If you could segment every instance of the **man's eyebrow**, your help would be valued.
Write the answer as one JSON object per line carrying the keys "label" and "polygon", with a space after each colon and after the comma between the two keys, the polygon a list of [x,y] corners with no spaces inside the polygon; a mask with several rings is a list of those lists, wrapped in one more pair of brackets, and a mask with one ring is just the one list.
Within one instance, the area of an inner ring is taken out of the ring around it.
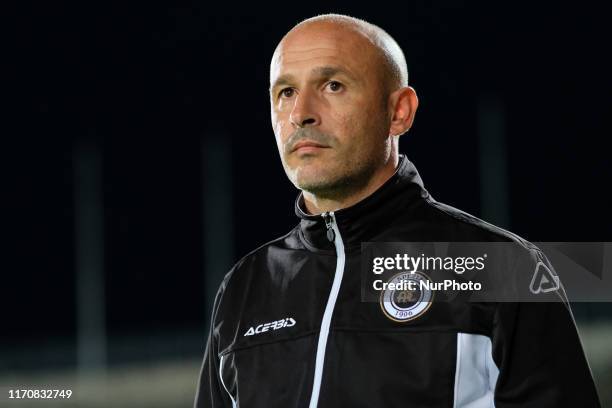
{"label": "man's eyebrow", "polygon": [[[322,66],[311,69],[311,75],[321,78],[328,78],[339,74],[347,76],[350,80],[355,80],[355,77],[347,70],[337,66]],[[285,74],[278,77],[269,89],[272,90],[280,86],[287,85],[291,85],[295,80],[292,74]]]}
{"label": "man's eyebrow", "polygon": [[289,85],[294,81],[294,77],[293,76],[289,74],[285,74],[278,77],[272,85],[271,84],[270,90],[272,90],[280,86]]}

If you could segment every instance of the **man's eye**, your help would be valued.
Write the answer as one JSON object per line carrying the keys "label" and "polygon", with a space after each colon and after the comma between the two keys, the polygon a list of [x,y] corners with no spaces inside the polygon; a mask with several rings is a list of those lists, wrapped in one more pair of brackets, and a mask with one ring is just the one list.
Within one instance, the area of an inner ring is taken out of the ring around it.
{"label": "man's eye", "polygon": [[280,97],[289,98],[292,96],[293,96],[294,90],[291,88],[283,88],[279,93],[279,95]]}
{"label": "man's eye", "polygon": [[342,90],[343,86],[340,82],[336,81],[330,81],[326,86],[330,91],[335,92]]}

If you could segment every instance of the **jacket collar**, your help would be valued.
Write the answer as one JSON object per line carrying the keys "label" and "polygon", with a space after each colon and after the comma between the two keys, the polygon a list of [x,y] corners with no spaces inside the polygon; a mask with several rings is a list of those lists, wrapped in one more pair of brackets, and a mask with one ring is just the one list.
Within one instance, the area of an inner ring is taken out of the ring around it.
{"label": "jacket collar", "polygon": [[[417,199],[427,197],[428,194],[414,164],[402,153],[396,171],[385,183],[369,196],[354,205],[334,212],[341,236],[347,251],[359,249],[361,242],[372,241],[388,227],[395,217]],[[309,250],[326,252],[334,250],[334,244],[327,239],[325,222],[322,216],[308,214],[305,209],[303,194],[300,192],[295,203],[295,213],[300,219],[299,230],[300,238]]]}

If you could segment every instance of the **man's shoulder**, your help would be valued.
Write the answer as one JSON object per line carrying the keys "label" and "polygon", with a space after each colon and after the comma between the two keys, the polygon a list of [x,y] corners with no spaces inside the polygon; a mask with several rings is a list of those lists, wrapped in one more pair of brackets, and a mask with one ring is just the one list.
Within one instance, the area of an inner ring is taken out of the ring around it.
{"label": "man's shoulder", "polygon": [[[458,248],[479,248],[486,249],[485,253],[494,254],[494,260],[488,259],[498,267],[500,282],[506,282],[513,278],[515,282],[515,289],[519,288],[524,291],[514,295],[514,299],[533,300],[532,295],[536,295],[541,292],[537,289],[542,286],[542,275],[555,284],[549,283],[547,299],[552,298],[557,301],[567,302],[567,297],[554,268],[543,250],[535,244],[512,232],[483,220],[475,216],[451,206],[428,198],[427,203],[431,223],[444,232],[431,241],[454,242]],[[541,301],[544,296],[540,294],[537,300]]]}
{"label": "man's shoulder", "polygon": [[285,234],[272,240],[271,240],[257,247],[240,258],[225,276],[224,281],[226,283],[235,275],[241,275],[258,269],[253,266],[258,264],[265,263],[269,257],[271,252],[278,252],[296,250],[302,249],[299,240],[298,235],[299,224]]}
{"label": "man's shoulder", "polygon": [[298,238],[299,228],[299,223],[287,233],[279,237],[273,239],[257,247],[242,257],[237,263],[242,263],[255,258],[268,255],[271,250],[291,250],[302,249]]}
{"label": "man's shoulder", "polygon": [[488,242],[512,242],[530,250],[537,249],[535,245],[515,233],[493,224],[464,211],[452,206],[438,201],[428,196],[425,200],[427,211],[430,214],[428,218],[441,230],[449,237],[448,241],[456,240],[461,241]]}

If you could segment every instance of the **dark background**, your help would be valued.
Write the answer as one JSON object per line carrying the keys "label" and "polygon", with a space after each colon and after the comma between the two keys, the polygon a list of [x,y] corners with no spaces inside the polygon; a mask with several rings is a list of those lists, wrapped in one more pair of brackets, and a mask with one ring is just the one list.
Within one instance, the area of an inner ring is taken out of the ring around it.
{"label": "dark background", "polygon": [[[611,78],[608,59],[610,38],[604,11],[593,3],[418,1],[345,7],[322,2],[290,3],[274,8],[212,5],[194,1],[180,3],[43,3],[9,11],[10,43],[16,47],[3,58],[10,106],[4,128],[4,165],[9,179],[3,191],[3,234],[9,242],[2,264],[1,368],[6,374],[77,367],[80,300],[78,294],[79,209],[92,208],[98,223],[93,243],[101,257],[101,313],[106,351],[102,365],[175,358],[200,359],[207,331],[207,306],[221,276],[240,257],[256,247],[287,232],[297,221],[292,206],[297,192],[283,174],[271,127],[267,89],[270,57],[281,36],[300,20],[324,12],[346,13],[380,25],[394,37],[405,51],[412,85],[421,99],[414,127],[401,138],[400,149],[415,163],[434,198],[505,227],[531,241],[611,241],[611,166],[609,156]],[[486,218],[482,185],[488,171],[483,158],[481,123],[489,105],[494,106],[504,143],[502,150],[503,180],[505,214]],[[92,152],[93,192],[97,204],[89,205],[79,198],[78,158],[82,151]],[[581,323],[607,322],[611,317],[609,304],[575,305]]]}

